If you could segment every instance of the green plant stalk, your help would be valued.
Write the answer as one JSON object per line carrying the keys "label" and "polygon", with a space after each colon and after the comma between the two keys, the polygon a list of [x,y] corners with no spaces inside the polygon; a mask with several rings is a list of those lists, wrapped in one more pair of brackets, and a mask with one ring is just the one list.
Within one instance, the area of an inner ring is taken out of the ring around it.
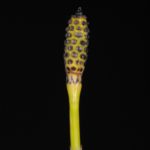
{"label": "green plant stalk", "polygon": [[71,85],[67,84],[68,93],[69,97],[69,106],[70,122],[70,142],[71,150],[81,150],[80,135],[80,129],[79,108],[80,95],[81,91],[81,83],[76,85]]}
{"label": "green plant stalk", "polygon": [[72,105],[70,107],[70,131],[71,145],[72,149],[71,147],[72,150],[76,149],[80,149],[80,135],[79,120],[79,106],[76,104]]}

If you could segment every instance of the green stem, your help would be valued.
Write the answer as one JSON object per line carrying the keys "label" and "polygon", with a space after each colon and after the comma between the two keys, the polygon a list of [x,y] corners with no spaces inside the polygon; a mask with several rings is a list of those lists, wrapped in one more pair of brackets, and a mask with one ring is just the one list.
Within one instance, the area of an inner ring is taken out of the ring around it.
{"label": "green stem", "polygon": [[80,150],[81,145],[80,144],[80,132],[79,117],[79,105],[77,104],[71,104],[70,107],[70,136],[71,146],[71,150]]}
{"label": "green stem", "polygon": [[82,85],[80,84],[67,84],[67,88],[69,97],[69,107],[70,111],[69,109],[70,117],[70,142],[71,150],[81,150],[80,137],[80,131],[79,114],[79,105],[81,89]]}

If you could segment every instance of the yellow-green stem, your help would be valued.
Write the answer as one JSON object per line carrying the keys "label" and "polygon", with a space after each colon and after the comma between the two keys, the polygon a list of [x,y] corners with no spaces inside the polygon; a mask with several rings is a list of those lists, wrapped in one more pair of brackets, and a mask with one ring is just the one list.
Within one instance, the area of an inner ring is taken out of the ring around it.
{"label": "yellow-green stem", "polygon": [[76,104],[72,104],[74,105],[70,105],[70,136],[71,146],[71,150],[80,150],[80,134],[79,119],[79,106]]}
{"label": "yellow-green stem", "polygon": [[70,84],[69,84],[68,83],[67,88],[69,96],[69,101],[70,123],[70,142],[71,150],[81,150],[80,135],[80,131],[79,114],[79,106],[80,96],[81,88],[81,84],[74,85]]}

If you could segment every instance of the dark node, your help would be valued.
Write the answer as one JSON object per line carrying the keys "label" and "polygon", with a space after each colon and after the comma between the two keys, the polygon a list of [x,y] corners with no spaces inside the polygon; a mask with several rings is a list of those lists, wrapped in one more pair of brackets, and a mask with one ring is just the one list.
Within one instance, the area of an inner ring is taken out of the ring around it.
{"label": "dark node", "polygon": [[74,61],[70,59],[66,62],[69,64],[72,64],[73,62]]}
{"label": "dark node", "polygon": [[75,36],[79,38],[82,37],[82,33],[81,32],[77,32],[76,31]]}
{"label": "dark node", "polygon": [[71,37],[72,36],[71,33],[67,32],[69,33],[66,33],[66,37]]}
{"label": "dark node", "polygon": [[75,25],[79,24],[79,22],[80,21],[76,20],[74,22]]}
{"label": "dark node", "polygon": [[82,51],[82,48],[79,46],[77,46],[76,49],[77,50],[80,52]]}
{"label": "dark node", "polygon": [[67,47],[68,50],[72,50],[73,49],[73,45],[72,47],[71,45]]}
{"label": "dark node", "polygon": [[78,68],[78,71],[81,72],[83,71],[83,68]]}
{"label": "dark node", "polygon": [[85,54],[81,54],[80,57],[85,60],[86,60],[87,56]]}
{"label": "dark node", "polygon": [[82,21],[82,25],[86,25],[88,23],[86,21]]}
{"label": "dark node", "polygon": [[80,40],[80,44],[84,46],[87,45],[87,42],[82,40],[81,42]]}
{"label": "dark node", "polygon": [[65,69],[68,71],[70,71],[70,68],[68,67]]}
{"label": "dark node", "polygon": [[79,25],[77,28],[77,30],[81,30],[82,29]]}
{"label": "dark node", "polygon": [[71,70],[74,71],[76,70],[76,67],[71,67]]}
{"label": "dark node", "polygon": [[69,30],[72,31],[74,30],[74,26],[70,26]]}
{"label": "dark node", "polygon": [[85,64],[81,61],[78,63],[81,65]]}
{"label": "dark node", "polygon": [[78,54],[76,52],[72,52],[72,57],[77,58]]}
{"label": "dark node", "polygon": [[76,39],[72,39],[72,42],[70,43],[75,44],[77,43],[77,40]]}
{"label": "dark node", "polygon": [[83,68],[80,68],[80,72],[84,71],[83,70]]}
{"label": "dark node", "polygon": [[69,56],[69,53],[65,52],[64,55],[65,58]]}
{"label": "dark node", "polygon": [[79,60],[77,60],[76,62],[77,66],[79,64]]}
{"label": "dark node", "polygon": [[72,41],[69,40],[65,40],[65,44],[68,44]]}

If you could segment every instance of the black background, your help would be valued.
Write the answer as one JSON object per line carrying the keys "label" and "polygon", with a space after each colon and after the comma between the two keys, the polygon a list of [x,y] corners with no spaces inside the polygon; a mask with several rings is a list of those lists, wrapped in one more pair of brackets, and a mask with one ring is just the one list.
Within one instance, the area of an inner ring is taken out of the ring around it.
{"label": "black background", "polygon": [[23,11],[21,6],[19,10],[15,15],[12,10],[9,15],[1,15],[0,20],[4,27],[2,30],[3,34],[1,44],[1,76],[2,95],[0,108],[1,110],[1,126],[0,135],[4,138],[16,139],[14,143],[7,142],[6,146],[9,145],[13,148],[17,146],[21,149],[25,148],[58,149],[64,150],[69,148],[69,114],[68,97],[66,88],[63,58],[65,34],[65,28],[70,17],[76,10],[78,6],[82,6],[84,14],[88,17],[90,32],[90,41],[88,59],[83,78],[83,85],[80,103],[81,137],[83,150],[115,149],[122,150],[144,149],[144,137],[146,134],[147,115],[148,109],[146,108],[148,97],[148,93],[146,89],[146,81],[144,77],[144,49],[146,49],[148,30],[148,5],[146,1],[141,2],[133,1],[104,3],[94,2],[63,1],[61,2],[52,3],[37,6],[37,4],[30,8],[26,7]]}

